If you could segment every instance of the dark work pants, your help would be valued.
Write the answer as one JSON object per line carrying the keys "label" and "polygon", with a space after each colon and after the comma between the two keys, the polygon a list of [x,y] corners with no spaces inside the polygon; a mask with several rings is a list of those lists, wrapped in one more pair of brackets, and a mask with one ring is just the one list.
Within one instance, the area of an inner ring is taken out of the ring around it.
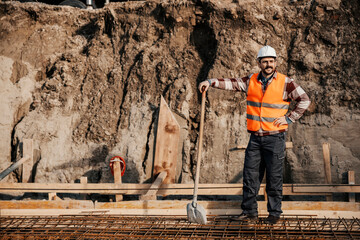
{"label": "dark work pants", "polygon": [[258,136],[251,134],[251,136],[246,150],[243,174],[243,201],[241,206],[245,214],[258,215],[256,196],[257,196],[266,168],[266,191],[268,199],[267,207],[269,215],[280,216],[282,212],[281,208],[283,176],[283,163],[285,156],[285,133],[284,132],[266,136]]}

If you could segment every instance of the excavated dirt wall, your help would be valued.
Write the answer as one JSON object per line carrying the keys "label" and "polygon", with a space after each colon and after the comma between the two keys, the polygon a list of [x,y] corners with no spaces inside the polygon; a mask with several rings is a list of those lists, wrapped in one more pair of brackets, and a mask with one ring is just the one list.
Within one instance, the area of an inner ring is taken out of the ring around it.
{"label": "excavated dirt wall", "polygon": [[[199,124],[200,95],[197,89],[197,84],[207,78],[224,77],[243,77],[258,70],[255,57],[259,48],[267,43],[278,51],[278,70],[296,80],[310,96],[312,104],[301,120],[290,126],[287,140],[293,142],[295,148],[287,150],[284,174],[285,183],[324,183],[322,142],[331,143],[331,159],[332,179],[333,183],[346,183],[346,171],[356,170],[356,181],[360,183],[360,150],[359,146],[360,102],[359,96],[360,16],[360,4],[357,0],[269,1],[254,1],[179,0],[175,1],[145,1],[113,3],[101,9],[87,10],[34,3],[0,2],[0,131],[2,138],[0,145],[0,172],[20,157],[21,142],[25,137],[34,139],[35,157],[34,182],[72,182],[86,175],[90,182],[114,182],[108,166],[110,157],[118,155],[126,159],[127,167],[123,182],[144,182],[150,180],[154,151],[154,142],[161,94],[163,95],[181,126],[181,137],[177,173],[178,182],[187,183],[192,181],[195,166]],[[210,183],[228,183],[241,182],[244,151],[233,149],[238,145],[247,144],[248,138],[245,121],[246,96],[241,93],[210,89],[207,98],[203,161],[200,181]],[[20,175],[13,174],[2,181],[17,182]]]}

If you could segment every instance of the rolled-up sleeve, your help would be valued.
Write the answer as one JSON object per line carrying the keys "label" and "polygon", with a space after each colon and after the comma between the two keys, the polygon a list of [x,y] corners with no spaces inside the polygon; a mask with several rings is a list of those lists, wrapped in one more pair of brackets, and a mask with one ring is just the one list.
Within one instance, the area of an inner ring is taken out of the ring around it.
{"label": "rolled-up sleeve", "polygon": [[286,89],[284,93],[285,94],[284,99],[289,99],[293,100],[297,102],[295,108],[289,113],[288,114],[288,118],[292,121],[294,122],[300,118],[304,113],[309,106],[311,102],[310,99],[304,90],[297,84],[295,82],[293,79],[287,78],[286,81]]}
{"label": "rolled-up sleeve", "polygon": [[211,84],[212,87],[225,90],[229,90],[238,91],[247,92],[248,85],[250,77],[244,77],[242,78],[216,78],[208,79],[208,80]]}

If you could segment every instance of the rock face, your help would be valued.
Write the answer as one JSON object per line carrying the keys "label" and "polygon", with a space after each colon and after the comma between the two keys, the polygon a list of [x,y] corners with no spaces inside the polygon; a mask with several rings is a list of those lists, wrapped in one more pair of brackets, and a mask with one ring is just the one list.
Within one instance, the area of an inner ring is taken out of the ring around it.
{"label": "rock face", "polygon": [[[233,1],[200,0],[196,1],[179,0],[175,1],[148,1],[113,3],[102,9],[86,10],[32,3],[0,2],[0,110],[0,126],[1,140],[0,172],[20,157],[20,142],[25,138],[33,138],[36,157],[34,182],[71,182],[88,175],[89,182],[114,182],[108,166],[110,157],[118,155],[126,159],[127,167],[123,182],[137,183],[147,181],[151,177],[160,95],[164,97],[181,125],[181,141],[177,182],[190,183],[194,178],[200,113],[200,95],[197,89],[197,84],[207,78],[226,77],[243,77],[258,70],[255,58],[258,50],[265,44],[273,46],[279,55],[278,70],[296,80],[310,96],[312,104],[301,120],[291,125],[287,138],[294,143],[294,148],[287,151],[284,174],[286,183],[324,183],[322,142],[331,143],[332,182],[345,183],[347,170],[356,170],[356,181],[360,182],[360,153],[359,142],[360,107],[359,77],[360,35],[359,2],[355,0],[275,1],[266,2],[253,0]],[[241,182],[244,151],[234,151],[235,146],[247,143],[245,94],[211,89],[207,96],[203,160],[200,181],[210,183],[228,183]],[[14,174],[3,181],[16,182],[18,175]]]}

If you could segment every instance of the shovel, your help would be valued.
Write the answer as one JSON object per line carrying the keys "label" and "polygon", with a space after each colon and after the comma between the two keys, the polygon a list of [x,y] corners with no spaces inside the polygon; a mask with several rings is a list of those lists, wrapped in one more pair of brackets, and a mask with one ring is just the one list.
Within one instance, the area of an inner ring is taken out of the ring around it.
{"label": "shovel", "polygon": [[187,213],[188,221],[192,223],[205,224],[207,223],[206,213],[205,209],[199,204],[197,204],[197,195],[198,187],[200,172],[201,154],[202,150],[202,139],[203,133],[204,117],[205,107],[206,91],[203,89],[202,93],[201,112],[200,126],[199,139],[198,152],[197,159],[196,172],[194,188],[193,199],[192,203],[187,204]]}

